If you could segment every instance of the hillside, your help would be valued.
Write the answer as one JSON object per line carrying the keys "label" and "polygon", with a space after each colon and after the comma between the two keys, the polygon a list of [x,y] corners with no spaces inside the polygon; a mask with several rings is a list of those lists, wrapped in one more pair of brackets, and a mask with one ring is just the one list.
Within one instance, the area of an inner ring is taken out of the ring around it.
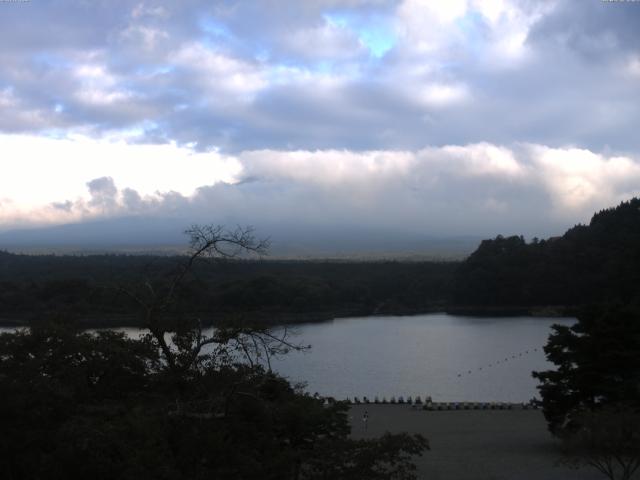
{"label": "hillside", "polygon": [[457,268],[454,277],[452,297],[454,305],[483,307],[504,306],[549,306],[570,307],[593,303],[618,301],[628,303],[640,302],[640,198],[634,198],[617,206],[594,214],[588,225],[576,225],[560,237],[526,242],[523,237],[501,237],[482,241],[476,251]]}

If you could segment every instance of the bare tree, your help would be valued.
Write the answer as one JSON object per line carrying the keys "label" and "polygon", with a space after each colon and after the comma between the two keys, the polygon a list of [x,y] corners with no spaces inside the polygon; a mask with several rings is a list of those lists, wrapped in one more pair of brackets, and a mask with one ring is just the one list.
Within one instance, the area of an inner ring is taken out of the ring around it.
{"label": "bare tree", "polygon": [[[200,318],[193,318],[175,310],[176,300],[179,290],[197,263],[214,259],[233,259],[243,255],[265,255],[269,247],[269,239],[256,239],[251,227],[238,227],[231,231],[219,225],[194,225],[184,232],[189,236],[189,251],[187,257],[163,280],[147,278],[139,285],[132,287],[120,287],[121,291],[134,300],[142,310],[144,327],[148,330],[147,339],[158,347],[169,369],[177,373],[184,373],[206,359],[210,362],[212,358],[224,358],[226,362],[234,354],[240,353],[250,365],[254,366],[262,361],[271,369],[271,356],[305,348],[290,342],[286,327],[277,336],[270,328],[233,322],[221,323],[210,335],[205,335]],[[203,349],[208,346],[212,351],[206,356],[202,355]]]}
{"label": "bare tree", "polygon": [[610,480],[630,480],[635,472],[640,468],[640,412],[635,408],[629,406],[611,405],[595,410],[588,410],[576,416],[576,424],[580,426],[575,431],[565,433],[563,437],[565,452],[564,462],[576,468],[585,465],[596,469]]}

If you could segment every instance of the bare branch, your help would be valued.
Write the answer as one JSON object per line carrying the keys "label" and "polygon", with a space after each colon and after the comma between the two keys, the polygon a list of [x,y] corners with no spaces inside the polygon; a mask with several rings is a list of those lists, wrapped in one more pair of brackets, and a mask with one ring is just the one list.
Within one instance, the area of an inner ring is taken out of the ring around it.
{"label": "bare branch", "polygon": [[221,225],[200,225],[194,224],[183,233],[189,235],[190,254],[186,262],[178,266],[161,306],[162,309],[166,309],[173,299],[176,290],[186,276],[191,270],[196,260],[201,257],[206,258],[216,257],[221,258],[234,258],[243,253],[252,253],[260,255],[266,255],[270,243],[268,239],[257,240],[253,234],[253,227],[237,227],[232,231],[225,231]]}
{"label": "bare branch", "polygon": [[117,287],[117,291],[124,293],[146,310],[150,307],[149,306],[146,302],[142,301],[139,297],[134,294],[129,290],[121,286]]}
{"label": "bare branch", "polygon": [[[191,274],[198,259],[213,258],[235,258],[242,254],[265,255],[269,245],[269,239],[257,240],[251,227],[237,227],[233,230],[227,230],[219,225],[193,225],[184,232],[189,236],[189,254],[183,262],[179,264],[169,276],[166,286],[162,288],[147,278],[141,285],[144,289],[136,295],[131,289],[119,288],[143,308],[145,319],[145,325],[158,346],[171,369],[188,370],[198,363],[204,348],[209,345],[235,345],[236,352],[241,352],[251,367],[257,366],[263,356],[267,368],[271,370],[271,356],[283,354],[291,350],[299,351],[310,347],[295,344],[288,339],[289,332],[286,328],[279,334],[274,334],[268,329],[249,326],[234,326],[220,330],[215,334],[209,337],[203,335],[201,322],[198,320],[194,330],[174,333],[171,344],[165,340],[165,335],[169,332],[171,322],[162,322],[164,317],[174,303],[177,292],[188,274]],[[214,352],[226,355],[227,350],[216,348]]]}

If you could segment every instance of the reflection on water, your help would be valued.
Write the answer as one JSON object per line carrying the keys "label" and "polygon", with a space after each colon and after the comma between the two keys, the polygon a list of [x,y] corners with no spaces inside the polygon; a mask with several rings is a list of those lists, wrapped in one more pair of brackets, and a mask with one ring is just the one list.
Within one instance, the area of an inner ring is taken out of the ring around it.
{"label": "reflection on water", "polygon": [[[517,402],[527,401],[538,394],[530,371],[547,369],[551,367],[546,361],[542,349],[550,332],[550,326],[555,323],[570,325],[575,319],[513,317],[489,318],[461,317],[443,314],[429,314],[406,317],[370,317],[339,319],[327,323],[301,325],[294,328],[296,343],[312,345],[312,350],[304,352],[293,352],[272,362],[273,368],[294,382],[306,381],[308,391],[333,396],[339,399],[356,396],[378,397],[429,395],[436,401],[494,401]],[[137,337],[141,331],[134,328],[121,328],[130,336]]]}

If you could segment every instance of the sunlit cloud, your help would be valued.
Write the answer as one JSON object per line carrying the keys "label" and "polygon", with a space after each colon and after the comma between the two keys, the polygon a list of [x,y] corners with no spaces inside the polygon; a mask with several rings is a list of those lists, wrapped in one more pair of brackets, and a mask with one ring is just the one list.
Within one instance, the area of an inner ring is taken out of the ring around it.
{"label": "sunlit cloud", "polygon": [[[640,160],[634,157],[605,155],[578,148],[555,148],[534,144],[497,145],[486,143],[426,147],[415,151],[403,150],[352,151],[344,150],[258,150],[229,155],[216,152],[197,152],[174,144],[130,146],[123,142],[97,141],[82,137],[70,139],[35,139],[5,136],[0,139],[3,147],[19,146],[22,154],[15,157],[22,168],[3,175],[1,189],[7,196],[1,204],[0,222],[5,229],[12,226],[46,224],[135,215],[180,217],[186,222],[211,217],[231,222],[283,221],[334,225],[352,223],[369,228],[380,226],[429,233],[435,227],[461,234],[467,229],[485,234],[495,234],[508,230],[543,235],[575,219],[586,221],[594,209],[640,194]],[[30,185],[40,193],[26,203],[15,185]],[[86,158],[104,158],[110,167],[98,169]],[[50,155],[67,160],[52,165],[46,161]]]}
{"label": "sunlit cloud", "polygon": [[75,135],[64,138],[54,138],[25,135],[0,135],[0,149],[3,153],[3,173],[0,177],[0,189],[6,197],[21,205],[30,208],[56,201],[71,200],[86,194],[86,182],[101,177],[113,177],[120,183],[136,190],[142,194],[151,194],[157,191],[175,191],[189,196],[202,184],[213,184],[219,181],[232,181],[239,171],[240,166],[235,159],[223,156],[216,152],[195,152],[187,147],[181,147],[174,143],[162,144],[129,144],[121,138],[97,140],[87,136]]}
{"label": "sunlit cloud", "polygon": [[545,183],[558,207],[563,210],[597,209],[599,205],[613,205],[640,193],[639,180],[640,182],[640,162],[629,157],[609,156],[600,155],[587,150],[574,148],[556,149],[539,146],[531,146],[532,154],[541,179]]}

